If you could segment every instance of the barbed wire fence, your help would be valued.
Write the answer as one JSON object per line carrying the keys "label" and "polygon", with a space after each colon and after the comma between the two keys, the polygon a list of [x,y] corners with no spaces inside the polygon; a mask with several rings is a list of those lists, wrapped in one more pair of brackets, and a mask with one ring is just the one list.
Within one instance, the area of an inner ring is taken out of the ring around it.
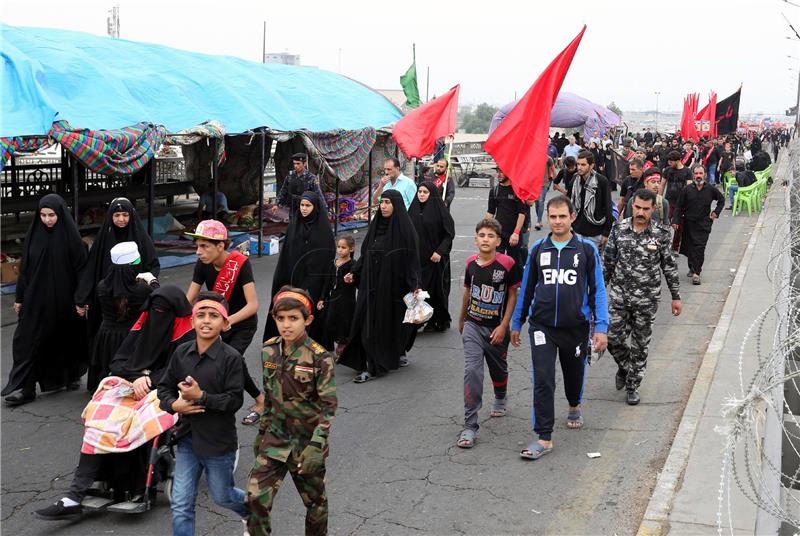
{"label": "barbed wire fence", "polygon": [[[800,466],[800,140],[793,140],[773,167],[773,191],[777,188],[784,192],[785,214],[764,220],[764,228],[775,228],[765,275],[772,286],[775,302],[757,315],[743,336],[738,356],[739,392],[727,400],[723,408],[725,423],[719,430],[725,437],[725,447],[719,486],[717,522],[717,534],[735,534],[730,493],[737,489],[758,507],[755,533],[760,534],[800,534],[800,490]],[[755,371],[749,379],[745,377],[746,364],[755,360]],[[781,202],[774,195],[770,202]]]}

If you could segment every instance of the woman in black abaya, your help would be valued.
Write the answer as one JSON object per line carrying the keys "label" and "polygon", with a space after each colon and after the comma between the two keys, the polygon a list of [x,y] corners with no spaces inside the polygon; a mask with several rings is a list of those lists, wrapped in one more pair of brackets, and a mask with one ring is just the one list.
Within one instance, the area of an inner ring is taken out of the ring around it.
{"label": "woman in black abaya", "polygon": [[87,254],[76,225],[63,199],[55,194],[48,194],[39,202],[37,214],[26,235],[14,307],[19,316],[12,343],[13,366],[2,394],[9,405],[20,405],[31,401],[35,398],[37,382],[42,392],[51,391],[66,387],[76,388],[78,380],[85,373],[88,353],[84,321],[78,315],[73,297],[78,281],[78,275],[86,262]]}
{"label": "woman in black abaya", "polygon": [[[315,192],[307,191],[301,195],[298,217],[291,219],[274,274],[272,284],[272,296],[274,297],[285,284],[307,290],[315,304],[321,297],[328,269],[335,257],[335,242],[333,232],[327,217],[327,207]],[[277,327],[271,315],[272,299],[270,299],[270,311],[268,315],[262,340],[265,341],[278,335]],[[312,324],[309,335],[314,338],[317,331],[321,328]]]}
{"label": "woman in black abaya", "polygon": [[451,319],[448,309],[448,304],[450,289],[450,253],[455,235],[454,221],[446,207],[436,186],[431,182],[423,182],[418,186],[417,195],[409,208],[409,215],[417,233],[419,245],[419,255],[421,271],[420,287],[431,295],[428,302],[434,309],[433,317],[426,323],[426,331],[444,331],[449,329]]}
{"label": "woman in black abaya", "polygon": [[419,290],[420,266],[416,232],[406,210],[402,195],[396,190],[383,191],[379,210],[371,222],[365,239],[362,245],[361,255],[350,274],[344,277],[346,282],[357,281],[359,290],[349,343],[342,353],[339,362],[360,372],[353,381],[361,383],[399,367],[413,328],[412,324],[403,324],[406,307],[403,301],[404,294]]}
{"label": "woman in black abaya", "polygon": [[97,296],[100,310],[102,314],[102,323],[94,339],[87,380],[87,390],[94,391],[102,379],[108,375],[110,362],[139,316],[141,307],[158,282],[154,279],[150,284],[137,279],[139,254],[134,242],[124,242],[111,249],[112,265],[109,275],[97,285]]}
{"label": "woman in black abaya", "polygon": [[99,328],[102,320],[102,316],[96,294],[97,284],[108,275],[111,269],[110,250],[118,243],[132,241],[136,243],[141,256],[141,262],[136,268],[138,274],[148,272],[157,277],[160,270],[160,263],[152,240],[146,232],[133,204],[126,198],[121,197],[112,200],[101,228],[96,236],[89,253],[89,259],[81,273],[78,287],[75,293],[75,303],[81,307],[79,312],[87,315],[89,327],[89,337],[93,339]]}

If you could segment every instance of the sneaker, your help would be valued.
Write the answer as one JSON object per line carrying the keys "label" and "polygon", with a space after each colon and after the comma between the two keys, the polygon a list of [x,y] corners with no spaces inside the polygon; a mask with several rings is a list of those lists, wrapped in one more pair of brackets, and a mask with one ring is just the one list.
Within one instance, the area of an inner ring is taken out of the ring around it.
{"label": "sneaker", "polygon": [[407,357],[405,356],[400,356],[399,361],[399,366],[402,367],[406,367],[409,365],[409,361]]}
{"label": "sneaker", "polygon": [[67,506],[63,505],[63,498],[54,504],[34,512],[39,517],[46,520],[60,520],[75,519],[81,516],[83,512],[81,505]]}
{"label": "sneaker", "polygon": [[247,519],[242,519],[243,527],[243,536],[250,536],[247,525]]}
{"label": "sneaker", "polygon": [[694,274],[692,277],[692,284],[695,285],[701,285],[701,278],[699,274]]}
{"label": "sneaker", "polygon": [[640,396],[637,390],[633,389],[627,391],[626,401],[628,405],[635,405],[639,404],[640,400]]}

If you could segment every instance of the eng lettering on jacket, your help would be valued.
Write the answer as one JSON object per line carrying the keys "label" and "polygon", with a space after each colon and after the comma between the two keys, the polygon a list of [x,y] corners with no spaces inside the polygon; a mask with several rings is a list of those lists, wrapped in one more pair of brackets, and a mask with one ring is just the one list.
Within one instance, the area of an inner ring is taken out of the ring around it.
{"label": "eng lettering on jacket", "polygon": [[542,271],[544,284],[550,285],[551,284],[561,284],[574,285],[577,280],[577,271],[573,269],[543,269]]}

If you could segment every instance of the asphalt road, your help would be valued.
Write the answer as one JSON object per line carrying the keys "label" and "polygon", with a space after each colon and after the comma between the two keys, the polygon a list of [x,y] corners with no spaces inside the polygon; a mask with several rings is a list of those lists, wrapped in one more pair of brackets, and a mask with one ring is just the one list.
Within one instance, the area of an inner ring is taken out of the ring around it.
{"label": "asphalt road", "polygon": [[[531,439],[531,367],[529,344],[510,351],[509,414],[504,418],[489,419],[487,407],[481,411],[481,431],[472,451],[454,447],[463,421],[463,364],[461,339],[455,328],[443,334],[421,334],[410,356],[411,365],[376,381],[354,385],[350,368],[337,367],[339,410],[333,427],[328,472],[331,534],[634,534],[676,429],[701,358],[717,320],[755,219],[742,216],[732,219],[728,210],[714,227],[707,254],[703,286],[692,287],[686,277],[686,258],[679,258],[685,312],[677,319],[670,316],[666,288],[654,331],[647,374],[641,390],[642,403],[634,408],[624,404],[624,392],[614,390],[615,365],[608,354],[588,370],[584,403],[585,428],[576,432],[565,427],[566,406],[559,372],[553,452],[539,461],[522,461],[517,454]],[[2,533],[12,535],[157,535],[170,533],[170,509],[162,497],[154,510],[138,516],[106,513],[88,516],[77,523],[40,521],[31,512],[59,498],[68,487],[77,462],[82,434],[80,415],[89,395],[82,390],[45,395],[25,407],[0,409],[2,440]],[[465,259],[474,252],[474,225],[485,211],[486,188],[461,189],[453,206],[457,234],[452,253],[454,283],[449,308],[457,312]],[[273,519],[274,534],[302,534],[304,509],[292,483],[287,480],[275,503]],[[232,514],[213,505],[203,484],[198,500],[198,535],[241,534],[241,525]],[[14,328],[10,297],[2,297],[2,374],[5,381],[11,362],[11,340]],[[239,426],[240,459],[235,481],[243,487],[253,458],[254,427]],[[277,257],[253,260],[263,311]],[[161,281],[187,287],[192,266],[165,270]],[[261,369],[257,344],[252,344],[246,355],[251,372]],[[601,452],[601,458],[588,459],[587,452]],[[493,398],[487,377],[486,401]],[[240,419],[251,401],[247,395]],[[531,241],[545,234],[534,231]]]}

